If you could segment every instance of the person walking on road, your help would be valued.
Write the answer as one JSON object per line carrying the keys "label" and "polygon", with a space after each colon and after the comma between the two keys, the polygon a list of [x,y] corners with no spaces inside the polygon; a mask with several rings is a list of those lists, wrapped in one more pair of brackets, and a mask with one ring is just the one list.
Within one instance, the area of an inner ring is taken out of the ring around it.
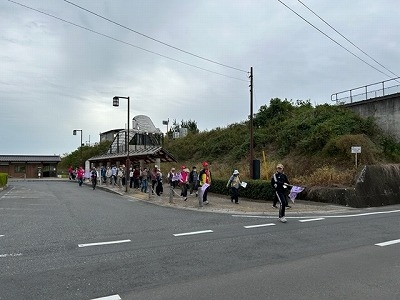
{"label": "person walking on road", "polygon": [[271,184],[275,192],[275,194],[280,204],[279,209],[279,221],[283,222],[283,223],[287,222],[286,218],[285,217],[285,208],[287,207],[288,203],[286,195],[286,191],[289,184],[289,183],[287,176],[283,172],[284,167],[281,163],[277,165],[277,170],[274,174],[271,179]]}
{"label": "person walking on road", "polygon": [[179,184],[181,188],[181,195],[184,199],[185,202],[187,200],[187,196],[189,181],[189,169],[184,166],[181,166],[181,171],[179,175]]}
{"label": "person walking on road", "polygon": [[82,186],[83,182],[84,173],[85,173],[82,167],[83,166],[80,166],[77,171],[77,177],[79,186]]}
{"label": "person walking on road", "polygon": [[208,162],[204,161],[202,165],[203,167],[199,174],[199,184],[202,190],[202,199],[204,204],[209,204],[207,197],[208,192],[211,184],[211,171],[209,170],[209,166]]}
{"label": "person walking on road", "polygon": [[92,186],[93,190],[95,190],[97,183],[97,178],[98,176],[97,171],[95,167],[93,167],[91,173],[91,178]]}
{"label": "person walking on road", "polygon": [[227,188],[230,189],[231,195],[231,202],[235,201],[235,204],[239,204],[238,197],[238,191],[241,184],[241,183],[238,170],[234,170],[234,171],[227,183]]}
{"label": "person walking on road", "polygon": [[[198,175],[196,166],[193,166],[192,171],[190,171],[189,175],[189,179],[190,195],[192,195],[193,191],[198,189]],[[196,198],[197,196],[197,191],[196,193]]]}

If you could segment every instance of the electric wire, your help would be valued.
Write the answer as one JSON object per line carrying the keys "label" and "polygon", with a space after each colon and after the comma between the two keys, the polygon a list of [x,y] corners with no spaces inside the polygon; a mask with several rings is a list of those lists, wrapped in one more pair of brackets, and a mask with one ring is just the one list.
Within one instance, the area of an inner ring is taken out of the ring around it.
{"label": "electric wire", "polygon": [[400,76],[390,70],[386,67],[380,63],[351,41],[336,29],[332,26],[315,12],[300,0],[297,1],[299,2],[317,17],[328,26],[352,45],[365,55],[368,57],[380,66],[391,73],[397,77],[399,77]]}
{"label": "electric wire", "polygon": [[279,2],[295,14],[311,26],[329,39],[339,46],[352,55],[366,64],[372,68],[390,78],[392,78],[393,77],[389,75],[381,70],[380,70],[363,59],[348,49],[332,38],[324,32],[307,20],[298,13],[291,8],[283,2],[280,0],[276,0]]}
{"label": "electric wire", "polygon": [[6,0],[15,4],[23,7],[37,12],[66,23],[85,30],[107,38],[126,45],[133,47],[152,54],[174,61],[191,67],[222,76],[240,81],[247,82],[249,81],[243,79],[231,76],[217,72],[204,68],[172,58],[167,56],[135,45],[116,38],[91,29],[72,22],[53,15],[40,10],[34,8],[20,3],[12,0]]}
{"label": "electric wire", "polygon": [[195,57],[221,66],[239,71],[247,73],[248,71],[244,70],[224,64],[218,62],[201,56],[182,49],[166,43],[147,35],[132,29],[119,23],[107,18],[92,11],[67,0],[64,0],[64,2],[68,3],[78,8],[96,16],[116,25],[135,33],[151,40],[166,46],[184,53]]}

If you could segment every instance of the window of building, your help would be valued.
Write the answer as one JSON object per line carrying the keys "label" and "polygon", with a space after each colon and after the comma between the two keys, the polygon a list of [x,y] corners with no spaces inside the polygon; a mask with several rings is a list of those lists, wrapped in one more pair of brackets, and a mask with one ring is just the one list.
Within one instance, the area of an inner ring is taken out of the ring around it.
{"label": "window of building", "polygon": [[23,166],[22,164],[20,165],[15,165],[14,170],[15,173],[24,173],[26,172],[26,168],[24,164]]}

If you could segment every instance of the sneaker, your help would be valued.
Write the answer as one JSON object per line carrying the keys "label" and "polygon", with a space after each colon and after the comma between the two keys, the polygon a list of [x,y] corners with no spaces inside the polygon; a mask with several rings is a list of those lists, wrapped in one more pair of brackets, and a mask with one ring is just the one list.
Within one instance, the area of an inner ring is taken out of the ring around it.
{"label": "sneaker", "polygon": [[233,204],[233,199],[231,197],[231,201]]}
{"label": "sneaker", "polygon": [[290,209],[292,207],[288,205],[287,204],[286,209]]}
{"label": "sneaker", "polygon": [[185,196],[184,201],[187,201],[187,197],[186,198]]}
{"label": "sneaker", "polygon": [[283,223],[286,223],[287,221],[285,217],[281,217],[283,218],[278,218],[279,221]]}
{"label": "sneaker", "polygon": [[204,204],[208,205],[210,203],[207,201],[205,201]]}
{"label": "sneaker", "polygon": [[272,208],[279,208],[275,205],[272,205]]}
{"label": "sneaker", "polygon": [[235,202],[235,204],[239,204],[239,202]]}

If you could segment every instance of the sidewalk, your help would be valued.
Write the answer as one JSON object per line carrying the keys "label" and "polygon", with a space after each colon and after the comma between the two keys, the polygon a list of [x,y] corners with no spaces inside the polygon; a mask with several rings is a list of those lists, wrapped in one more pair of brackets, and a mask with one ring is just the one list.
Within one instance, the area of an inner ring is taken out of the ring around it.
{"label": "sidewalk", "polygon": [[[116,193],[122,196],[127,196],[139,200],[162,206],[175,208],[218,213],[237,214],[278,216],[278,209],[272,207],[272,201],[253,201],[243,198],[239,198],[239,204],[232,203],[229,196],[209,193],[208,198],[209,204],[202,207],[199,206],[199,201],[195,194],[189,195],[186,202],[179,195],[180,189],[174,190],[174,196],[171,204],[169,198],[169,186],[164,186],[164,193],[160,196],[143,193],[136,189],[129,189],[128,194],[125,191],[125,187],[121,188],[103,184],[96,187],[101,189]],[[293,216],[303,214],[327,214],[349,212],[357,209],[348,207],[324,203],[306,201],[302,200],[295,200],[295,204],[290,201],[291,208],[286,210],[286,216]]]}

